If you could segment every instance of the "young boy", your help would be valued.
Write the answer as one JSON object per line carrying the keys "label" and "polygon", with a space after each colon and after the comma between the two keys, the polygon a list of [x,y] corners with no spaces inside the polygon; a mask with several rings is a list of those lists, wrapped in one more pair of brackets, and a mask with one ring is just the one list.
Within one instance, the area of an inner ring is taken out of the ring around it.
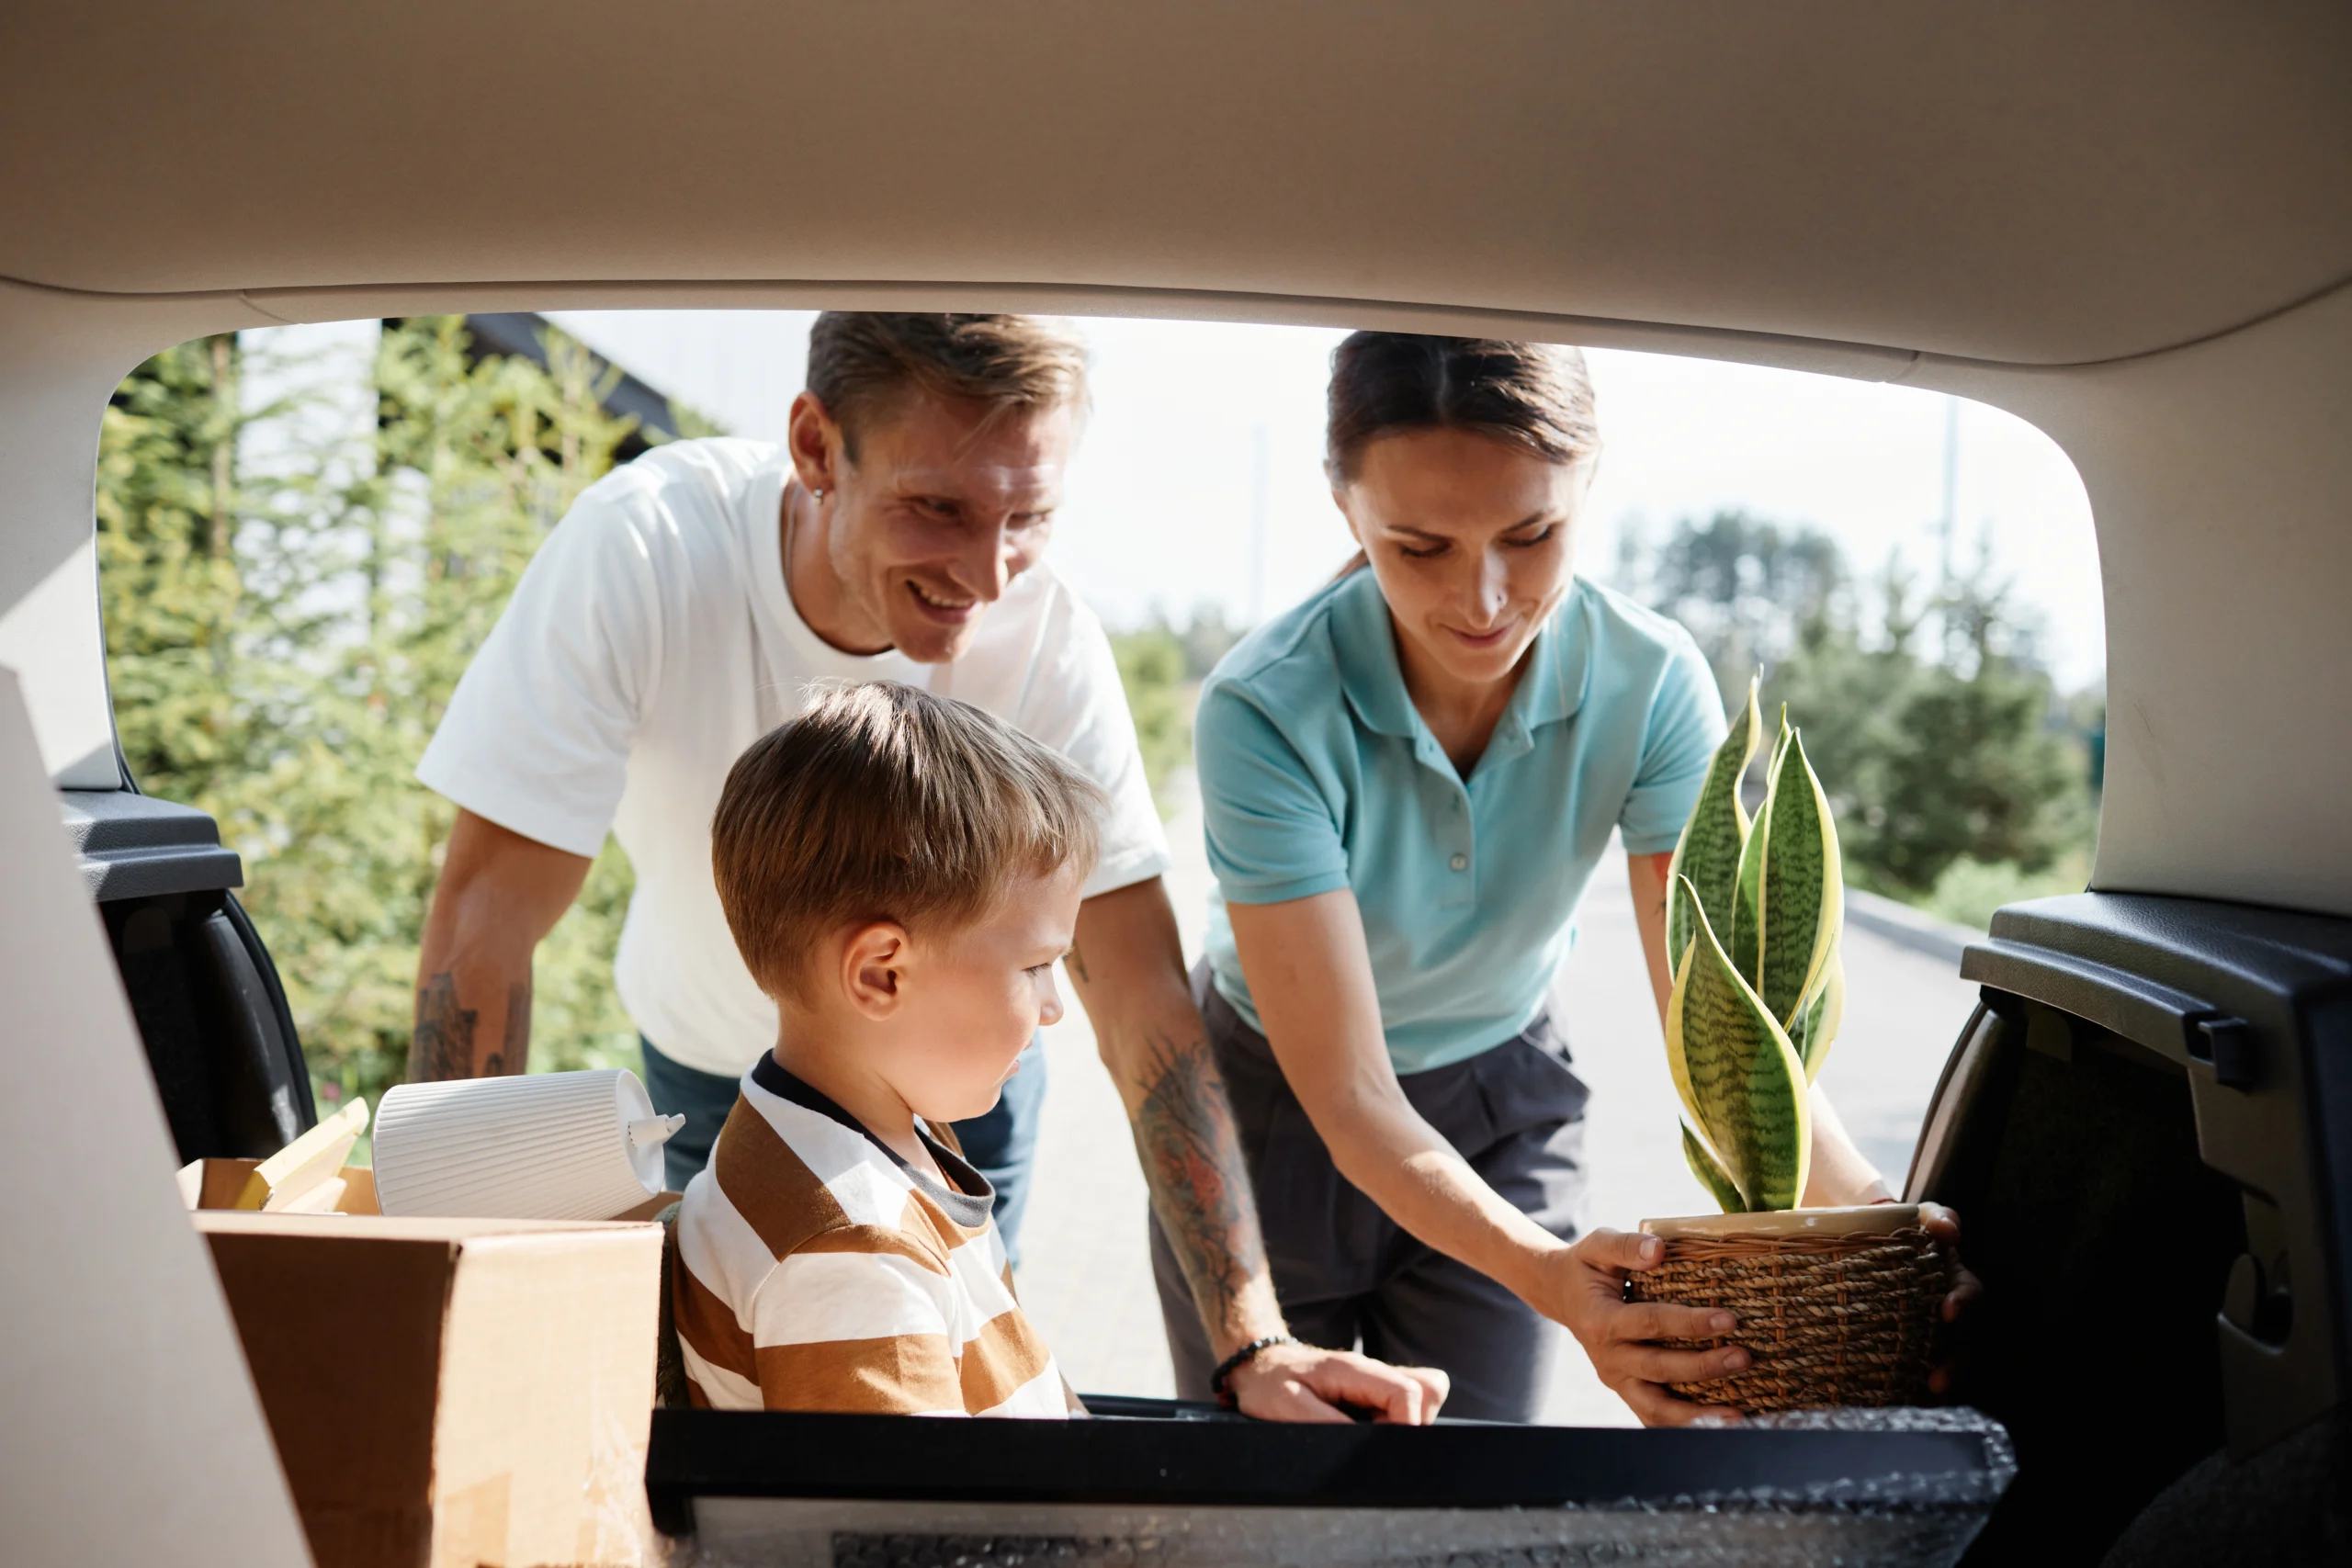
{"label": "young boy", "polygon": [[1070,943],[1082,886],[1096,855],[1100,792],[1059,755],[975,708],[892,682],[834,690],[745,751],[728,777],[712,824],[716,888],[743,960],[781,1014],[777,1044],[748,1074],[705,1169],[686,1188],[679,1224],[675,1315],[695,1404],[707,1407],[1061,1417],[1076,1407],[1050,1354],[1016,1303],[988,1182],[959,1156],[946,1123],[987,1111],[1036,1030],[1062,1017],[1051,968]]}

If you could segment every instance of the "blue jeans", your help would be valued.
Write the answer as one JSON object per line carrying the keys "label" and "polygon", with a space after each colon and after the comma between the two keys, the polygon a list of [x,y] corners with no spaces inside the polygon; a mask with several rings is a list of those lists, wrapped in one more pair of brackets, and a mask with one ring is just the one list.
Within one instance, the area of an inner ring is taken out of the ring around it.
{"label": "blue jeans", "polygon": [[[994,1216],[1012,1261],[1019,1263],[1018,1235],[1025,1206],[1046,1081],[1046,1063],[1041,1042],[1035,1040],[1022,1053],[1020,1070],[1005,1085],[997,1105],[983,1115],[952,1124],[965,1155],[995,1188]],[[640,1036],[646,1087],[657,1112],[685,1115],[685,1124],[668,1141],[664,1150],[666,1184],[679,1191],[707,1162],[712,1146],[740,1092],[740,1079],[700,1070],[674,1062]]]}

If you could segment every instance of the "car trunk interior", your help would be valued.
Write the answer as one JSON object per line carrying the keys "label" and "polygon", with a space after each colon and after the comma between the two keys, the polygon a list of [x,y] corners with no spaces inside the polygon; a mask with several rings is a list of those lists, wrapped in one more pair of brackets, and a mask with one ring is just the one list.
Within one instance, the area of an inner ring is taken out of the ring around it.
{"label": "car trunk interior", "polygon": [[[2342,1381],[2352,1320],[2352,817],[2343,810],[2352,537],[2352,16],[2337,6],[1984,6],[1950,14],[1825,3],[1690,17],[1592,6],[1265,7],[683,8],[659,24],[614,0],[488,9],[429,0],[389,24],[333,7],[70,9],[20,19],[0,80],[0,846],[23,895],[0,903],[0,976],[12,995],[11,1073],[30,1128],[0,1142],[15,1267],[0,1270],[12,1401],[78,1418],[4,1439],[0,1506],[36,1562],[302,1562],[307,1551],[214,1272],[169,1179],[187,1158],[263,1153],[315,1119],[294,1024],[210,819],[131,792],[119,766],[93,580],[95,435],[114,387],[146,355],[209,332],[446,310],[717,307],[1034,310],[1459,331],[1685,354],[1928,387],[2004,408],[2047,432],[2081,473],[2099,530],[2114,728],[2091,892],[2005,909],[1962,968],[1983,989],[1926,1120],[1908,1191],[1953,1205],[1987,1296],[1966,1337],[1965,1398],[2007,1428],[2018,1469],[1966,1562],[2343,1562],[2352,1547]],[[1091,1434],[924,1430],[945,1482],[910,1488],[892,1463],[897,1441],[822,1418],[655,1412],[650,1481],[660,1517],[743,1543],[822,1539],[825,1562],[926,1562],[981,1537],[1069,1560],[1180,1562],[1183,1535],[1287,1562],[1749,1560],[1945,1561],[2005,1480],[2007,1450],[1979,1430],[1282,1432],[1136,1406]],[[592,178],[541,164],[554,131],[606,150]]]}

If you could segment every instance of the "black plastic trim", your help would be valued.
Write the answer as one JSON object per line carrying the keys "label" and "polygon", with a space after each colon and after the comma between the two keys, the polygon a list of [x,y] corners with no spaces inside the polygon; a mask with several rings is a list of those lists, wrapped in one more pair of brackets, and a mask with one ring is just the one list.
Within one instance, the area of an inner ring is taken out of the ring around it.
{"label": "black plastic trim", "polygon": [[1883,1482],[1901,1492],[1928,1476],[1993,1477],[1985,1436],[1973,1432],[1566,1428],[1466,1423],[1416,1428],[1365,1425],[1304,1427],[1210,1418],[1131,1419],[1110,1416],[1080,1422],[948,1422],[887,1416],[667,1409],[654,1410],[646,1483],[656,1526],[672,1536],[691,1532],[696,1497],[1374,1508],[1538,1508],[1568,1506],[1693,1506],[1693,1497],[1763,1490],[1782,1494]]}
{"label": "black plastic trim", "polygon": [[2224,1315],[2216,1321],[2232,1453],[2244,1460],[2336,1404],[2352,1352],[2352,919],[2152,895],[2083,894],[2010,906],[1995,915],[1990,939],[1968,948],[1962,974],[1984,984],[1987,1007],[2030,1027],[2037,1003],[2153,1054],[2186,1075],[2193,1103],[2197,1153],[2203,1164],[2241,1188],[2255,1275],[2281,1301],[2262,1303],[2268,1340]]}
{"label": "black plastic trim", "polygon": [[224,893],[222,912],[240,941],[258,979],[275,1021],[297,1120],[294,1136],[316,1125],[318,1118],[307,1062],[279,975],[273,959],[240,901],[232,894]]}
{"label": "black plastic trim", "polygon": [[84,879],[93,899],[99,902],[232,888],[244,886],[242,857],[220,844],[217,825],[204,811],[129,791],[61,790],[59,795],[62,823],[76,850]]}
{"label": "black plastic trim", "polygon": [[1996,938],[1970,944],[1962,954],[1961,977],[2041,1000],[2183,1063],[2192,1055],[2198,1021],[2216,1016],[2216,1010],[2200,998],[2125,969],[2018,942]]}

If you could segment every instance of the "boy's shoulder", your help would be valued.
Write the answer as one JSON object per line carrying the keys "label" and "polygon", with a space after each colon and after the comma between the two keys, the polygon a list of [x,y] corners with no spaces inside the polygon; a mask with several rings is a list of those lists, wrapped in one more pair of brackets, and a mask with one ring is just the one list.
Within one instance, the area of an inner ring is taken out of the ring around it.
{"label": "boy's shoulder", "polygon": [[796,1252],[831,1250],[857,1232],[867,1237],[863,1249],[935,1251],[929,1226],[910,1224],[914,1185],[863,1134],[766,1090],[749,1077],[720,1134],[707,1168],[689,1184],[680,1218],[681,1225],[732,1234],[741,1251],[755,1237],[758,1258],[743,1260],[771,1265]]}

